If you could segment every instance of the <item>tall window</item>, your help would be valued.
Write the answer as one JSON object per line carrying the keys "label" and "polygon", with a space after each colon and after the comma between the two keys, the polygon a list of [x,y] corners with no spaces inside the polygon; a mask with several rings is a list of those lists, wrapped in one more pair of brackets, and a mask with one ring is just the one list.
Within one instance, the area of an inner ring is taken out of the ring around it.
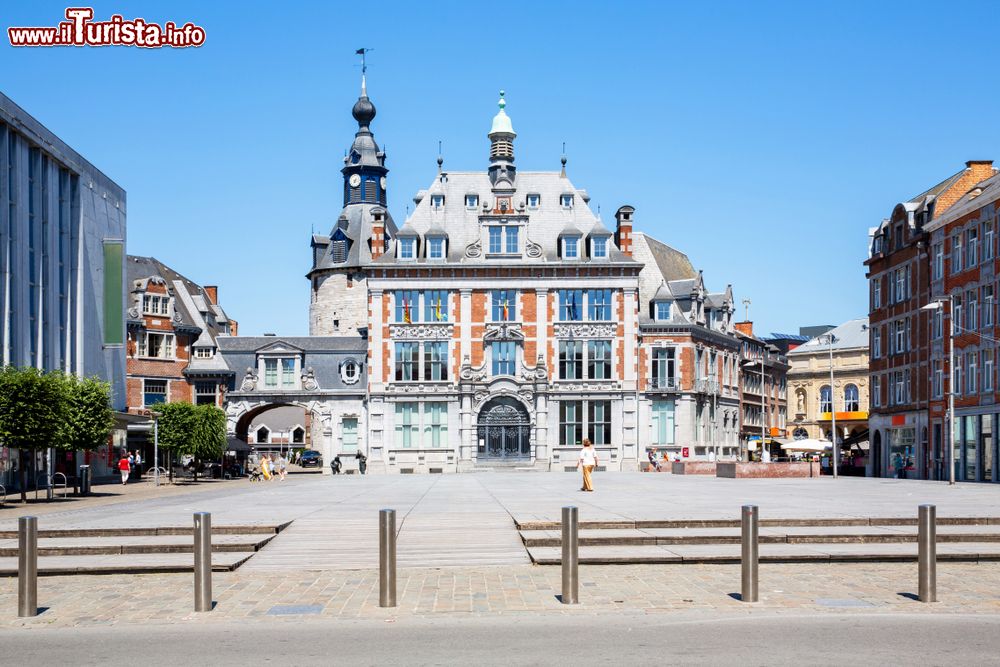
{"label": "tall window", "polygon": [[959,233],[952,236],[951,259],[951,271],[953,274],[962,270],[963,251],[961,236]]}
{"label": "tall window", "polygon": [[143,379],[143,407],[149,407],[158,404],[167,402],[167,380],[162,380]]}
{"label": "tall window", "polygon": [[394,426],[395,434],[395,447],[410,448],[415,444],[419,435],[419,426],[418,422],[419,418],[419,403],[415,402],[398,402],[395,406],[395,422]]}
{"label": "tall window", "polygon": [[195,382],[195,402],[197,405],[206,404],[216,405],[217,384],[213,382]]}
{"label": "tall window", "polygon": [[670,400],[652,401],[651,419],[652,439],[652,443],[656,445],[673,445],[675,442],[675,406],[674,401]]}
{"label": "tall window", "polygon": [[567,380],[575,380],[583,378],[583,341],[568,340],[570,341],[559,341],[559,378]]}
{"label": "tall window", "polygon": [[431,259],[443,259],[444,255],[445,239],[441,237],[433,237],[428,239],[428,257]]}
{"label": "tall window", "polygon": [[966,380],[966,394],[973,394],[977,392],[977,361],[978,354],[975,352],[970,352],[965,355],[967,367]]}
{"label": "tall window", "polygon": [[895,342],[894,349],[897,354],[906,350],[905,343],[906,332],[904,320],[900,319],[895,321],[893,324],[895,331]]}
{"label": "tall window", "polygon": [[872,329],[872,357],[877,359],[881,357],[881,328],[876,326],[876,327]]}
{"label": "tall window", "polygon": [[944,269],[944,252],[943,243],[935,243],[932,251],[933,259],[933,279],[941,279],[944,274],[943,267]]}
{"label": "tall window", "polygon": [[411,260],[415,258],[415,239],[411,238],[403,238],[399,240],[399,259],[406,260]]}
{"label": "tall window", "polygon": [[447,290],[428,290],[423,293],[424,303],[424,322],[448,322],[448,315],[449,293]]}
{"label": "tall window", "polygon": [[855,412],[859,411],[859,391],[857,386],[853,384],[849,384],[845,386],[844,393],[844,409],[848,412]]}
{"label": "tall window", "polygon": [[514,341],[495,341],[491,343],[491,361],[492,375],[496,376],[501,375],[507,375],[511,376],[515,374],[515,357],[516,349]]}
{"label": "tall window", "polygon": [[348,454],[357,452],[358,436],[358,419],[345,417],[342,421],[342,453]]}
{"label": "tall window", "polygon": [[277,387],[278,383],[278,360],[273,358],[264,359],[265,381],[265,387]]}
{"label": "tall window", "polygon": [[489,254],[500,254],[503,250],[502,240],[503,238],[503,228],[498,226],[489,227]]}
{"label": "tall window", "polygon": [[[943,393],[942,383],[943,377],[942,364],[941,360],[934,360],[932,363],[932,396],[939,399]],[[873,388],[873,398],[874,396],[874,386]]]}
{"label": "tall window", "polygon": [[828,385],[823,385],[820,390],[820,413],[828,413],[832,412],[832,400],[831,387]]}
{"label": "tall window", "polygon": [[967,292],[967,306],[966,313],[967,321],[966,328],[969,330],[976,330],[978,327],[977,316],[978,312],[977,303],[977,295],[975,290],[971,290]]}
{"label": "tall window", "polygon": [[882,402],[881,397],[881,376],[873,375],[871,378],[871,395],[872,405],[876,407],[881,407]]}
{"label": "tall window", "polygon": [[508,254],[517,254],[519,251],[519,227],[506,227],[506,235],[505,252]]}
{"label": "tall window", "polygon": [[517,317],[516,311],[517,299],[517,290],[491,290],[491,311],[492,321],[498,322],[503,321],[516,321]]}
{"label": "tall window", "polygon": [[606,321],[611,320],[612,304],[612,293],[610,289],[591,289],[588,294],[589,299],[588,308],[588,315],[590,320],[599,320]]}
{"label": "tall window", "polygon": [[419,317],[419,292],[415,290],[401,290],[395,292],[395,321],[402,323],[411,323],[417,321]]}
{"label": "tall window", "polygon": [[983,226],[983,250],[982,254],[984,260],[992,259],[994,255],[994,230],[992,222],[986,222]]}
{"label": "tall window", "polygon": [[593,246],[592,253],[593,258],[601,259],[606,258],[608,254],[607,249],[607,237],[595,237],[592,241]]}
{"label": "tall window", "polygon": [[519,234],[519,227],[511,225],[505,225],[503,226],[492,226],[488,227],[488,253],[494,255],[520,255]]}
{"label": "tall window", "polygon": [[426,447],[441,447],[447,445],[447,419],[448,411],[446,402],[428,402],[424,404],[424,434],[423,445]]}
{"label": "tall window", "polygon": [[577,259],[579,255],[579,237],[563,237],[563,257],[566,259]]}
{"label": "tall window", "polygon": [[671,303],[664,301],[655,302],[655,321],[669,321],[671,317]]}
{"label": "tall window", "polygon": [[395,379],[398,381],[415,381],[419,380],[419,343],[415,342],[397,342],[395,345]]}
{"label": "tall window", "polygon": [[600,401],[588,401],[588,437],[594,445],[606,445],[611,443],[611,402],[606,400]]}
{"label": "tall window", "polygon": [[872,284],[873,288],[872,295],[873,293],[872,302],[873,308],[877,309],[881,307],[881,278],[879,277],[872,280]]}
{"label": "tall window", "polygon": [[981,351],[982,363],[982,392],[989,392],[993,390],[994,382],[993,376],[994,370],[994,351],[990,349]]}
{"label": "tall window", "polygon": [[583,401],[560,401],[559,406],[559,441],[561,445],[578,445],[582,443],[583,423]]}
{"label": "tall window", "polygon": [[561,289],[559,292],[559,319],[565,321],[578,321],[582,320],[583,310],[583,290]]}
{"label": "tall window", "polygon": [[654,388],[674,388],[676,385],[675,376],[676,378],[675,348],[672,347],[668,348],[654,348],[652,356],[652,383]]}
{"label": "tall window", "polygon": [[281,381],[282,387],[293,387],[295,384],[295,362],[294,358],[283,358],[281,361],[281,366],[282,374]]}
{"label": "tall window", "polygon": [[604,380],[611,379],[611,341],[604,340],[588,341],[588,378],[593,379]]}
{"label": "tall window", "polygon": [[931,320],[931,325],[932,331],[931,335],[932,339],[940,339],[943,334],[943,312],[940,308],[932,313]]}
{"label": "tall window", "polygon": [[424,379],[428,381],[440,381],[448,379],[447,368],[448,344],[446,341],[424,342]]}
{"label": "tall window", "polygon": [[974,228],[967,231],[966,250],[967,259],[965,263],[967,267],[972,268],[978,264],[978,230]]}
{"label": "tall window", "polygon": [[982,323],[983,327],[992,327],[994,320],[994,291],[992,285],[983,287]]}
{"label": "tall window", "polygon": [[954,329],[956,334],[961,333],[964,321],[963,318],[963,302],[961,296],[954,296],[952,300],[953,302],[953,311],[952,315],[954,323]]}
{"label": "tall window", "polygon": [[172,359],[174,356],[174,335],[161,333],[149,332],[143,332],[138,335],[137,346],[137,355],[141,357],[148,357],[166,359]]}

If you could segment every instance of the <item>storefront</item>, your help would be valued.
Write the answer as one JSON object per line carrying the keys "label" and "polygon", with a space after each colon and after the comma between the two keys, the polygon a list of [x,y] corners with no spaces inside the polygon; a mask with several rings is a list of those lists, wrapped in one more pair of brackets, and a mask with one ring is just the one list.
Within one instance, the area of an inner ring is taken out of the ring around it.
{"label": "storefront", "polygon": [[955,478],[959,481],[969,481],[992,482],[1000,481],[996,464],[997,458],[998,440],[995,426],[1000,418],[1000,408],[994,407],[997,411],[983,414],[958,414],[954,434],[954,454]]}

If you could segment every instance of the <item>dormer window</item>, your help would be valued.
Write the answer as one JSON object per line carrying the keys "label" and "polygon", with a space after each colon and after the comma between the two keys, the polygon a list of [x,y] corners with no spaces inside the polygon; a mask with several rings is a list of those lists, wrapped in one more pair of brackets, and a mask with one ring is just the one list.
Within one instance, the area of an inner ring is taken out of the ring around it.
{"label": "dormer window", "polygon": [[655,302],[655,321],[669,321],[671,318],[671,302]]}
{"label": "dormer window", "polygon": [[440,210],[444,205],[445,198],[443,194],[435,194],[431,196],[431,208],[435,210]]}
{"label": "dormer window", "polygon": [[214,348],[210,347],[195,347],[194,350],[194,357],[197,359],[210,359],[214,357]]}
{"label": "dormer window", "polygon": [[478,207],[479,200],[478,195],[474,194],[467,194],[465,197],[465,205],[467,209],[473,210]]}
{"label": "dormer window", "polygon": [[427,255],[429,259],[440,260],[444,259],[445,255],[445,239],[442,237],[432,237],[427,240]]}
{"label": "dormer window", "polygon": [[520,255],[519,234],[519,227],[515,226],[504,226],[496,225],[488,227],[488,254],[495,255]]}
{"label": "dormer window", "polygon": [[166,296],[150,295],[148,294],[143,296],[143,310],[144,314],[157,315],[161,315],[165,316],[169,314],[169,308],[170,298]]}
{"label": "dormer window", "polygon": [[604,259],[608,257],[607,237],[596,237],[592,239],[591,257],[595,259]]}
{"label": "dormer window", "polygon": [[563,209],[573,209],[573,204],[574,196],[571,194],[561,194],[560,197],[560,204]]}
{"label": "dormer window", "polygon": [[563,259],[578,259],[579,255],[579,237],[571,237],[563,237]]}
{"label": "dormer window", "polygon": [[411,238],[402,238],[398,240],[399,246],[398,259],[403,260],[411,260],[415,259],[415,239]]}
{"label": "dormer window", "polygon": [[540,204],[540,194],[528,194],[526,200],[526,204],[529,209],[537,209]]}

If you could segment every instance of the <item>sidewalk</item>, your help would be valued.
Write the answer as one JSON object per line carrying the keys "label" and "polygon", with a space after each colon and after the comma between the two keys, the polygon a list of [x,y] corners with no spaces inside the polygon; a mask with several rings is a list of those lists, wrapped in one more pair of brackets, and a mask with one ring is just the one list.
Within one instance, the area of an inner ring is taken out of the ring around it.
{"label": "sidewalk", "polygon": [[561,568],[524,565],[498,567],[405,569],[398,572],[398,608],[385,609],[378,607],[378,571],[298,571],[252,575],[241,571],[213,576],[214,611],[194,614],[191,575],[48,577],[39,579],[38,605],[48,609],[36,618],[17,619],[17,579],[0,579],[0,627],[64,627],[145,624],[191,624],[288,620],[296,622],[306,617],[337,619],[392,619],[466,616],[580,614],[704,614],[707,619],[736,615],[821,613],[1000,614],[1000,567],[994,564],[938,564],[938,603],[923,604],[910,597],[916,590],[916,565],[890,564],[868,565],[777,565],[760,567],[760,603],[746,605],[735,598],[740,586],[740,567],[735,565],[676,566],[597,566],[580,568],[580,605],[562,605],[557,598],[561,584]]}

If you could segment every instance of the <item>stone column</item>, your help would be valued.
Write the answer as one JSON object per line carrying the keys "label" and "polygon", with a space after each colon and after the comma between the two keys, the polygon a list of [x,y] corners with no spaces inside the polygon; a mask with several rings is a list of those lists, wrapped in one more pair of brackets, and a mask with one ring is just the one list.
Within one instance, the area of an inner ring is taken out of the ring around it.
{"label": "stone column", "polygon": [[371,361],[371,371],[368,378],[370,388],[377,391],[381,391],[384,374],[383,325],[383,290],[371,290],[371,329],[369,333],[370,337]]}
{"label": "stone column", "polygon": [[627,287],[623,292],[623,312],[619,314],[624,326],[623,336],[619,343],[623,346],[623,375],[622,379],[623,399],[622,422],[622,448],[621,453],[622,469],[633,469],[626,466],[626,462],[636,462],[638,458],[637,447],[638,439],[637,426],[638,422],[637,407],[637,355],[638,339],[636,301],[637,297],[637,289]]}

